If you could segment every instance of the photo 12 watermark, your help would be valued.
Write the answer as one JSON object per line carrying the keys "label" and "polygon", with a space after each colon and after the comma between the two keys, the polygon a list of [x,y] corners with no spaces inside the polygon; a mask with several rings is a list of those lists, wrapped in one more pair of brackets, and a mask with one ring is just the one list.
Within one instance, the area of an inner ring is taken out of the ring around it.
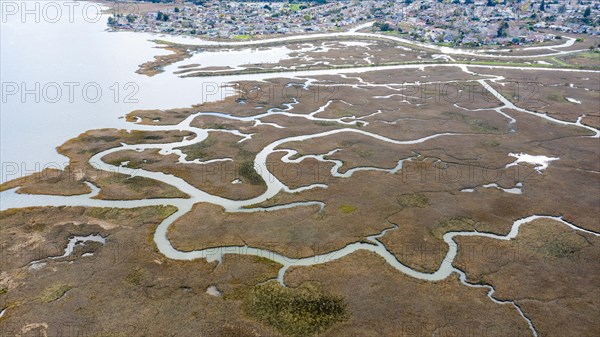
{"label": "photo 12 watermark", "polygon": [[97,103],[104,99],[116,103],[125,103],[132,104],[139,103],[138,95],[140,88],[136,82],[128,82],[124,83],[114,82],[107,85],[97,82],[92,81],[86,82],[69,81],[67,82],[2,82],[2,87],[1,98],[3,104],[10,103],[20,103],[24,104],[29,103]]}
{"label": "photo 12 watermark", "polygon": [[80,1],[3,1],[0,2],[0,17],[2,23],[14,22],[27,23],[74,23],[80,19],[88,23],[96,23],[102,20],[104,8],[99,3]]}

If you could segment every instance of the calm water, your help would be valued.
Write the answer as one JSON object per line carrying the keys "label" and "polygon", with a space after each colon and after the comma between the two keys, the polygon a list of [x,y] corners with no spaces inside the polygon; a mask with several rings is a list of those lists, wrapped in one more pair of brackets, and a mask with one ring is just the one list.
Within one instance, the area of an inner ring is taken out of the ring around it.
{"label": "calm water", "polygon": [[[167,53],[150,42],[156,35],[125,32],[105,32],[108,15],[96,16],[96,7],[88,7],[85,15],[83,9],[84,2],[76,6],[71,17],[64,2],[40,2],[38,23],[34,14],[27,14],[23,20],[21,6],[16,14],[11,14],[13,9],[2,3],[1,36],[1,71],[2,93],[0,123],[0,159],[2,166],[0,177],[2,182],[48,167],[64,166],[66,159],[55,151],[55,147],[87,130],[99,128],[124,128],[125,124],[122,116],[135,109],[184,107],[209,100],[215,100],[222,97],[223,93],[211,94],[214,83],[222,84],[226,79],[217,77],[208,79],[182,79],[168,72],[151,78],[134,73],[138,65],[153,59],[154,55]],[[56,21],[52,6],[60,6],[63,15]],[[26,9],[35,9],[35,3],[27,0]],[[204,60],[212,65],[218,65],[218,60]]]}
{"label": "calm water", "polygon": [[[153,106],[167,107],[175,103],[171,99],[159,99],[160,85],[134,73],[136,65],[152,58],[156,51],[146,37],[129,33],[117,34],[105,32],[106,17],[102,17],[98,22],[92,23],[85,21],[81,11],[75,10],[72,23],[65,14],[56,24],[42,18],[38,24],[32,14],[23,21],[20,15],[3,14],[1,26],[1,79],[2,83],[1,136],[0,152],[2,164],[2,182],[53,162],[64,164],[65,158],[57,154],[54,148],[85,130],[103,127],[122,127],[124,122],[118,118],[133,109]],[[109,88],[118,82],[122,88],[127,82],[134,82],[133,89],[140,88],[135,97],[140,103],[124,103],[124,91],[118,94]],[[192,94],[181,101],[184,106],[194,101]],[[22,98],[23,89],[31,90],[38,94],[31,93]],[[103,91],[98,100],[95,88],[99,88]],[[82,87],[87,84],[87,90],[84,98]],[[16,82],[16,95],[10,95]],[[74,87],[73,94],[69,95],[69,86]],[[16,164],[20,172],[13,173]],[[33,8],[34,4],[28,2],[29,8]]]}

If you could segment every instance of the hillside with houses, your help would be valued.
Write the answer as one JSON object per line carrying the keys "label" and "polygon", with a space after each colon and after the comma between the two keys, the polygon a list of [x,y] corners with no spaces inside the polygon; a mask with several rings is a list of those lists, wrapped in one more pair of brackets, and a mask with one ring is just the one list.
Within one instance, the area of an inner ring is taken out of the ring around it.
{"label": "hillside with houses", "polygon": [[287,35],[345,30],[364,22],[375,21],[372,30],[389,34],[395,34],[417,41],[453,46],[520,45],[541,43],[559,38],[564,33],[600,36],[600,4],[595,1],[495,1],[491,0],[415,1],[374,1],[267,2],[263,1],[246,2],[230,1],[203,1],[175,2],[172,7],[161,10],[125,14],[117,9],[109,19],[110,29],[197,36],[222,39],[244,39],[263,36]]}

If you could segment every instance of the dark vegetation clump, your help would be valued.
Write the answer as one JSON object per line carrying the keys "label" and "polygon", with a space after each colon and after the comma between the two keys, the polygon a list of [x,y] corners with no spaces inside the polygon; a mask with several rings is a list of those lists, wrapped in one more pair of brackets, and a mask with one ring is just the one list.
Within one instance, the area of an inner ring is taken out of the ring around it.
{"label": "dark vegetation clump", "polygon": [[414,193],[412,194],[407,194],[401,195],[397,197],[398,203],[402,206],[408,208],[414,208],[416,207],[421,208],[425,207],[429,205],[429,200],[425,194],[421,193]]}
{"label": "dark vegetation clump", "polygon": [[196,159],[204,159],[210,155],[209,151],[210,147],[211,147],[217,143],[217,140],[213,138],[210,138],[198,143],[183,147],[177,148],[187,155],[186,160],[192,161]]}
{"label": "dark vegetation clump", "polygon": [[337,322],[344,321],[348,316],[347,308],[343,298],[325,293],[311,285],[294,288],[287,288],[273,282],[269,282],[251,288],[244,298],[243,308],[246,315],[273,327],[285,335],[294,336],[307,336],[322,332]]}
{"label": "dark vegetation clump", "polygon": [[254,185],[259,185],[263,184],[263,180],[261,176],[258,174],[254,168],[254,164],[253,161],[245,161],[240,165],[239,174],[247,181],[251,184]]}

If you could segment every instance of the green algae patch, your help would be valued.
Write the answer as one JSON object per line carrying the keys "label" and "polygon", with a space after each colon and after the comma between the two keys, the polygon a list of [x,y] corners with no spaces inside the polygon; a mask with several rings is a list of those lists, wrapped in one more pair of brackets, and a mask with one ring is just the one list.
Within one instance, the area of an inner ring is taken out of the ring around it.
{"label": "green algae patch", "polygon": [[561,259],[565,258],[570,259],[575,258],[581,250],[589,245],[587,241],[581,236],[571,233],[566,233],[555,237],[549,241],[544,242],[537,250],[541,255]]}
{"label": "green algae patch", "polygon": [[338,208],[339,210],[339,211],[343,213],[348,214],[355,212],[357,208],[355,206],[351,205],[342,205]]}
{"label": "green algae patch", "polygon": [[40,296],[40,298],[43,302],[48,303],[55,301],[63,297],[66,293],[68,291],[73,287],[68,284],[55,284],[45,289]]}
{"label": "green algae patch", "polygon": [[421,193],[414,193],[412,194],[406,194],[398,196],[397,200],[400,205],[407,208],[423,208],[429,205],[429,200],[425,194]]}
{"label": "green algae patch", "polygon": [[132,285],[136,286],[140,286],[142,283],[144,276],[144,272],[142,269],[138,268],[133,268],[124,279],[126,282]]}
{"label": "green algae patch", "polygon": [[322,332],[336,323],[346,320],[348,316],[347,305],[342,297],[324,293],[315,286],[307,285],[296,288],[288,288],[274,282],[270,282],[250,288],[243,300],[243,308],[246,315],[261,322],[273,327],[282,333],[289,336],[307,336]]}

